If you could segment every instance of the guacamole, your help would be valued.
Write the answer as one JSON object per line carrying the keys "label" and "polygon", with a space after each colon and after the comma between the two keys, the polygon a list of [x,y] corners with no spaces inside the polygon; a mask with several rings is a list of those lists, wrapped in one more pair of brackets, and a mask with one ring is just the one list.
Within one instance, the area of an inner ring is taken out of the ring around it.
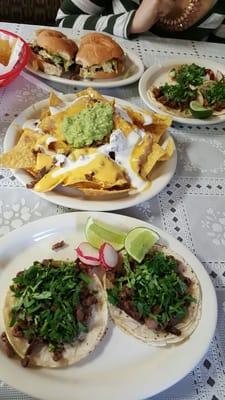
{"label": "guacamole", "polygon": [[75,148],[79,148],[91,145],[94,142],[103,140],[106,135],[110,134],[113,128],[113,114],[114,110],[111,104],[98,102],[91,106],[90,106],[78,113],[77,115],[64,117],[62,124],[62,130],[66,141],[70,144]]}

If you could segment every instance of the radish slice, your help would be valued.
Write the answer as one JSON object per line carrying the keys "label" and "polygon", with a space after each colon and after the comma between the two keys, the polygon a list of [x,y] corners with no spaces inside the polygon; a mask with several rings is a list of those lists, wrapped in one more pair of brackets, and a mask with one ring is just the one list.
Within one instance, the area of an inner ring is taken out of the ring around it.
{"label": "radish slice", "polygon": [[99,251],[91,246],[88,242],[83,242],[75,249],[78,257],[82,263],[87,264],[85,265],[95,266],[99,265]]}
{"label": "radish slice", "polygon": [[108,269],[115,268],[118,263],[119,259],[119,256],[117,251],[111,245],[107,243],[103,243],[100,248],[99,251],[99,259],[100,263],[104,268]]}

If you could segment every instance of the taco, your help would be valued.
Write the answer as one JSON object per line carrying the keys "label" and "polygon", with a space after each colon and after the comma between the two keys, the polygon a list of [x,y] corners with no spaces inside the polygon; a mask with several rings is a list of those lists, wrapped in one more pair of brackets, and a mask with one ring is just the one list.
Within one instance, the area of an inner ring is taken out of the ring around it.
{"label": "taco", "polygon": [[193,63],[191,64],[186,64],[176,65],[168,71],[165,82],[158,86],[151,86],[148,91],[148,96],[152,103],[157,105],[162,110],[173,115],[187,118],[192,116],[192,113],[190,109],[190,103],[193,101],[198,101],[204,108],[213,108],[219,107],[219,109],[215,109],[214,115],[218,115],[218,112],[221,113],[221,107],[223,108],[224,103],[223,99],[216,99],[219,101],[210,101],[211,97],[210,95],[202,101],[202,93],[209,90],[205,88],[214,87],[220,87],[220,90],[216,89],[217,95],[219,91],[221,96],[221,84],[223,77],[219,70],[216,74],[212,69],[203,67]]}
{"label": "taco", "polygon": [[149,254],[147,254],[142,262],[138,263],[124,252],[121,256],[121,262],[114,271],[107,272],[105,283],[107,290],[109,306],[109,312],[115,324],[126,333],[131,335],[140,340],[154,346],[163,346],[177,343],[186,339],[191,335],[197,326],[201,315],[201,289],[196,275],[192,269],[182,258],[166,247],[159,245],[154,245]]}
{"label": "taco", "polygon": [[41,262],[35,261],[33,265],[17,274],[6,296],[3,315],[5,327],[4,342],[8,341],[21,360],[23,366],[34,366],[54,368],[67,366],[78,362],[94,350],[105,332],[107,321],[107,305],[105,293],[99,279],[94,275],[90,277],[80,269],[78,262],[58,261],[50,259]]}
{"label": "taco", "polygon": [[225,114],[225,78],[223,77],[222,79],[218,80],[210,80],[206,82],[199,88],[199,92],[201,100],[201,104],[205,107],[211,108],[213,111],[213,115],[221,115]]}
{"label": "taco", "polygon": [[190,102],[196,99],[198,94],[196,88],[192,88],[188,87],[184,88],[180,83],[174,83],[170,84],[166,82],[166,83],[158,87],[152,86],[148,91],[148,96],[152,103],[158,106],[162,110],[166,112],[177,116],[190,117],[191,113],[189,107]]}

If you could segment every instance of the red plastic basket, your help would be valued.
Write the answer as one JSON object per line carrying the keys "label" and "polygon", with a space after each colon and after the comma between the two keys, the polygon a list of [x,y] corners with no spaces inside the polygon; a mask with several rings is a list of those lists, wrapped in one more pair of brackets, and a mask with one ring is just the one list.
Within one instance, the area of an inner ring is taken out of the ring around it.
{"label": "red plastic basket", "polygon": [[18,61],[11,71],[8,72],[4,74],[0,75],[0,88],[6,86],[16,78],[24,68],[28,62],[29,61],[30,53],[30,48],[28,44],[19,36],[11,32],[1,29],[0,28],[0,33],[3,33],[9,37],[18,38],[23,42],[23,44]]}

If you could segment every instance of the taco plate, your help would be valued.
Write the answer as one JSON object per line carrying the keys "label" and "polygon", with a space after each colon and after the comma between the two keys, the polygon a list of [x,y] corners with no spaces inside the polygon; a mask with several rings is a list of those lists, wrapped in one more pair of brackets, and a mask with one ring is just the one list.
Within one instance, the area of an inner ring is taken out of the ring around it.
{"label": "taco plate", "polygon": [[[125,397],[131,399],[147,398],[155,395],[175,384],[191,371],[200,361],[206,352],[214,335],[217,317],[217,305],[214,287],[205,269],[192,253],[173,237],[154,226],[140,220],[121,215],[106,213],[75,212],[56,215],[33,222],[13,231],[1,239],[0,254],[1,263],[0,276],[1,306],[0,331],[3,332],[5,328],[3,313],[6,297],[13,278],[23,269],[32,265],[34,260],[41,261],[45,258],[65,261],[74,260],[74,250],[85,238],[84,232],[87,221],[90,216],[125,232],[137,227],[143,227],[153,229],[160,237],[160,242],[183,259],[192,269],[200,285],[201,291],[201,313],[197,319],[194,313],[192,315],[198,322],[193,332],[188,338],[177,343],[164,346],[155,346],[149,345],[122,331],[114,324],[109,321],[108,328],[95,350],[89,355],[79,362],[63,368],[44,368],[39,367],[23,368],[15,359],[6,357],[1,344],[0,349],[1,360],[0,365],[0,376],[3,381],[19,390],[39,399],[48,400],[61,400],[62,396],[68,400],[74,400],[74,392],[79,400],[87,400],[91,397],[100,400],[105,400],[105,392],[109,400],[117,399],[121,400]],[[52,245],[63,240],[68,245],[57,250],[52,250]],[[96,341],[91,334],[92,343]],[[49,296],[45,291],[45,297]]]}
{"label": "taco plate", "polygon": [[[155,65],[146,70],[139,82],[139,92],[142,99],[146,105],[156,112],[162,112],[166,115],[170,115],[174,121],[195,125],[203,125],[216,124],[225,121],[225,84],[224,79],[225,73],[225,69],[223,65],[213,62],[193,57],[175,57],[159,66]],[[195,106],[194,102],[197,102],[197,106]]]}

